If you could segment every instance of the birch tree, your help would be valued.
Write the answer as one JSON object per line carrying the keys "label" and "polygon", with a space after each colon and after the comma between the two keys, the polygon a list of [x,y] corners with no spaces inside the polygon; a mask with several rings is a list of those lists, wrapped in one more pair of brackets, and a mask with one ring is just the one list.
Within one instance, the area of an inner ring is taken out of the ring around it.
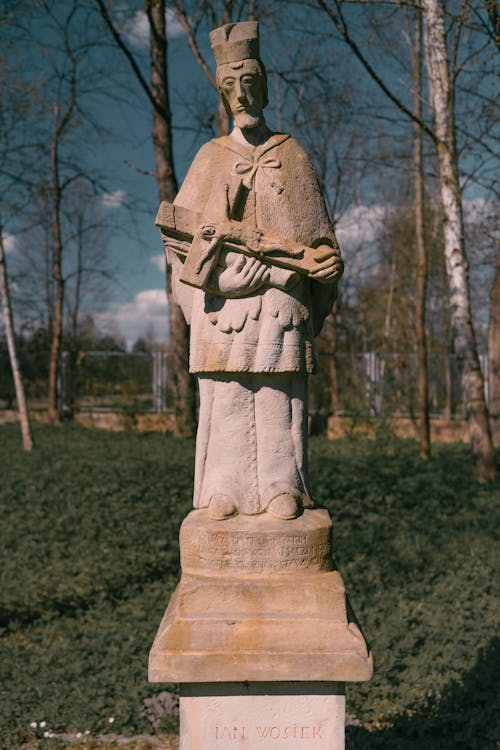
{"label": "birch tree", "polygon": [[[24,385],[17,351],[11,293],[7,266],[4,215],[8,221],[13,219],[25,208],[26,200],[23,195],[30,186],[29,169],[31,165],[30,150],[26,132],[26,126],[35,114],[33,105],[34,89],[33,84],[25,76],[22,64],[10,58],[10,47],[14,45],[4,32],[0,39],[0,46],[2,50],[0,61],[0,203],[2,210],[0,217],[0,299],[5,335],[15,391],[21,431],[23,448],[29,452],[33,449],[33,441],[26,400]],[[5,20],[7,25],[9,17],[6,13]],[[17,81],[17,85],[12,85],[13,78]]]}
{"label": "birch tree", "polygon": [[441,194],[444,219],[444,249],[448,279],[451,319],[454,331],[455,352],[463,364],[462,382],[472,450],[476,460],[476,477],[481,482],[493,481],[495,474],[495,456],[484,392],[484,381],[480,366],[471,315],[468,276],[468,264],[465,245],[461,193],[459,180],[454,103],[453,81],[451,76],[444,21],[444,8],[440,0],[421,0],[424,17],[424,42],[430,101],[433,115]]}
{"label": "birch tree", "polygon": [[16,396],[16,399],[21,429],[23,449],[31,451],[33,447],[33,441],[29,419],[24,387],[17,352],[9,287],[3,234],[1,220],[0,223],[0,301],[1,299],[5,333]]}
{"label": "birch tree", "polygon": [[468,276],[468,264],[464,239],[461,190],[459,178],[458,152],[456,147],[457,129],[455,106],[455,87],[457,72],[457,60],[461,32],[467,16],[467,0],[463,1],[458,18],[451,53],[447,48],[444,19],[445,13],[441,0],[421,0],[424,25],[424,45],[429,94],[433,125],[429,124],[397,96],[368,58],[366,52],[353,36],[339,0],[317,0],[318,7],[322,9],[337,31],[370,76],[391,102],[413,122],[418,124],[431,139],[436,149],[444,224],[444,247],[448,284],[448,295],[453,331],[455,353],[462,365],[463,378],[462,385],[471,446],[475,461],[475,477],[481,482],[493,481],[495,474],[495,457],[484,392],[484,379],[480,368],[475,335],[472,325]]}

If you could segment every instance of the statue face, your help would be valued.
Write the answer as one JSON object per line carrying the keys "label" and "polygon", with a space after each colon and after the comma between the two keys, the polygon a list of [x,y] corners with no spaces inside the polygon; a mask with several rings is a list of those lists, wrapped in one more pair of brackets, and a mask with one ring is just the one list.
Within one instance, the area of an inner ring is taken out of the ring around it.
{"label": "statue face", "polygon": [[225,100],[234,118],[235,125],[240,128],[249,128],[256,127],[262,119],[262,112],[266,102],[265,80],[260,63],[256,60],[249,59],[239,62],[222,65],[217,70],[217,78],[221,94]]}

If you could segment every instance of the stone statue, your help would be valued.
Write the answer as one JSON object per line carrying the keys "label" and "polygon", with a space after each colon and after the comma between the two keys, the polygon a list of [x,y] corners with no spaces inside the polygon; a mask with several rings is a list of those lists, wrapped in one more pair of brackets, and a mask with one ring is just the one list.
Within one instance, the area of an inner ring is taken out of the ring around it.
{"label": "stone statue", "polygon": [[343,264],[314,171],[305,153],[290,135],[269,131],[262,114],[267,102],[266,72],[259,58],[258,24],[247,22],[226,25],[211,32],[219,90],[226,109],[235,118],[232,134],[205,143],[195,158],[174,204],[162,201],[157,218],[169,260],[175,297],[191,327],[190,370],[199,377],[200,409],[196,451],[194,507],[182,522],[179,538],[181,578],[162,619],[149,656],[150,682],[180,682],[180,750],[268,746],[266,738],[283,740],[287,748],[344,749],[345,702],[344,682],[371,679],[373,659],[354,615],[333,556],[333,525],[327,509],[314,508],[307,480],[307,377],[315,368],[313,342],[333,304]]}
{"label": "stone statue", "polygon": [[198,376],[200,395],[200,410],[196,449],[194,507],[207,508],[210,519],[223,520],[236,514],[253,515],[266,512],[279,519],[292,519],[314,506],[307,485],[307,375],[315,371],[314,339],[332,308],[343,263],[312,165],[294,137],[269,130],[262,113],[268,101],[266,72],[259,56],[258,23],[242,21],[215,29],[210,36],[217,67],[217,83],[226,111],[235,118],[232,134],[208,141],[197,154],[173,205],[162,203],[157,219],[164,239],[175,297],[191,327],[190,348],[190,371]]}

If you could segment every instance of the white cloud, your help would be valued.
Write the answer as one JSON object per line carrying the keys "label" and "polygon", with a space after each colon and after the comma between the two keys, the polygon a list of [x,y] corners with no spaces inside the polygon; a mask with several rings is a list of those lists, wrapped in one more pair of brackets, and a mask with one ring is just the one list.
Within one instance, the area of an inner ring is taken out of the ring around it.
{"label": "white cloud", "polygon": [[350,285],[354,290],[356,284],[369,281],[377,270],[380,262],[378,241],[387,217],[391,210],[391,205],[374,204],[354,206],[343,214],[336,225],[335,230],[346,266],[344,285],[345,294]]}
{"label": "white cloud", "polygon": [[149,261],[158,268],[161,272],[165,272],[165,267],[166,259],[164,254],[158,254],[160,255],[155,255],[150,257]]}
{"label": "white cloud", "polygon": [[355,206],[342,215],[336,226],[336,233],[341,249],[352,250],[362,249],[376,240],[383,226],[389,207],[385,205],[375,204],[370,206],[363,205]]}
{"label": "white cloud", "polygon": [[2,237],[4,249],[6,254],[13,252],[17,249],[17,239],[15,235],[5,232]]}
{"label": "white cloud", "polygon": [[104,207],[109,208],[116,208],[121,206],[126,202],[127,194],[125,190],[117,189],[119,190],[112,191],[102,194],[101,198],[101,202]]}
{"label": "white cloud", "polygon": [[178,20],[175,11],[171,8],[166,8],[166,14],[167,34],[169,38],[173,38],[181,36],[186,33],[184,29]]}
{"label": "white cloud", "polygon": [[[120,29],[131,45],[137,48],[146,48],[149,44],[149,24],[146,13],[142,10],[137,10],[131,17],[127,18],[123,12],[119,21]],[[186,33],[177,19],[175,11],[171,8],[167,8],[166,13],[166,25],[168,38],[174,38]]]}
{"label": "white cloud", "polygon": [[106,330],[119,330],[120,334],[124,336],[129,347],[139,337],[144,335],[148,331],[152,329],[158,341],[165,341],[168,334],[168,310],[165,289],[150,289],[137,293],[133,301],[121,304],[116,304],[107,312],[101,313],[95,316],[97,327]]}

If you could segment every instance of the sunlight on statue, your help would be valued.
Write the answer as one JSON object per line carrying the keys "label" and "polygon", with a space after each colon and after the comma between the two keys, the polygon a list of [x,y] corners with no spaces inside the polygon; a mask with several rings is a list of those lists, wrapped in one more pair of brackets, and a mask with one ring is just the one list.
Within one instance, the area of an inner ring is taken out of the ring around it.
{"label": "sunlight on statue", "polygon": [[316,369],[313,341],[336,299],[336,283],[344,270],[341,256],[312,165],[303,150],[290,135],[270,131],[262,114],[268,100],[266,73],[259,56],[258,23],[242,21],[215,29],[210,36],[217,67],[217,83],[225,108],[235,119],[232,134],[211,140],[198,151],[174,204],[162,202],[157,219],[165,244],[175,298],[191,327],[189,370],[199,378],[200,408],[196,450],[194,508],[207,508],[211,519],[222,520],[237,514],[254,515],[266,512],[280,519],[292,519],[314,505],[307,485],[307,376]]}

